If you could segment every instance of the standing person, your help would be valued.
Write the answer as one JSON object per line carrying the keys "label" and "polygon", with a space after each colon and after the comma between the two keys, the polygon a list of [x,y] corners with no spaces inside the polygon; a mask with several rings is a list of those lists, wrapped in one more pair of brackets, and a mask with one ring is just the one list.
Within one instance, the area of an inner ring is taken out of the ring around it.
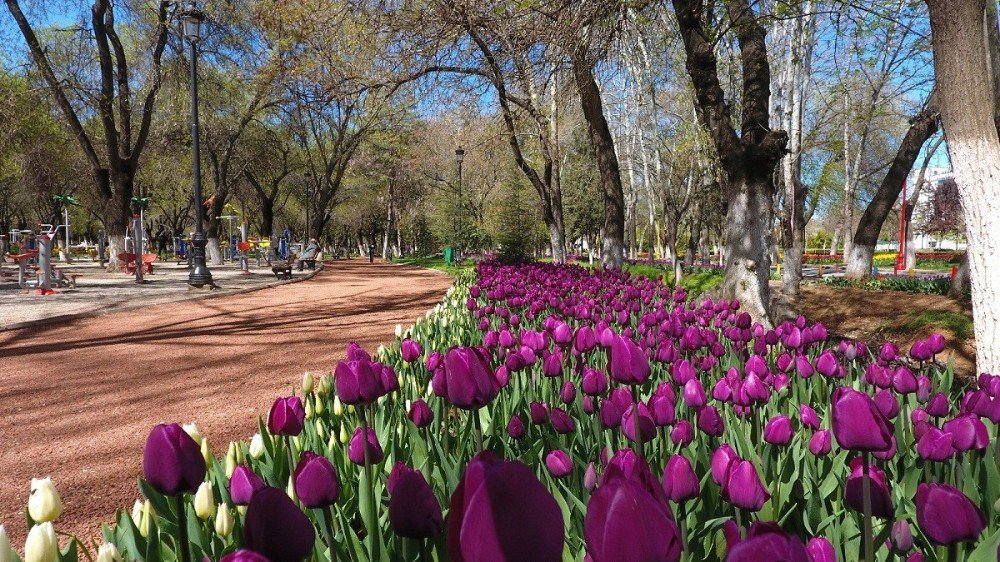
{"label": "standing person", "polygon": [[373,243],[369,243],[368,247],[368,251],[369,263],[374,263],[375,251],[375,246]]}
{"label": "standing person", "polygon": [[166,230],[162,224],[158,228],[155,239],[157,246],[157,254],[162,258],[167,254],[168,238]]}

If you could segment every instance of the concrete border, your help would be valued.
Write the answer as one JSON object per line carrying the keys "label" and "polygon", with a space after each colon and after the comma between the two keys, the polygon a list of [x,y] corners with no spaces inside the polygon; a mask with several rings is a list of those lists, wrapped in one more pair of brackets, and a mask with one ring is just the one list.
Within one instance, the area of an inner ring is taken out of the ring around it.
{"label": "concrete border", "polygon": [[0,332],[4,332],[37,327],[83,319],[132,310],[146,306],[152,307],[186,301],[198,301],[227,296],[239,295],[280,286],[305,281],[311,279],[325,268],[326,261],[317,264],[316,268],[305,275],[286,280],[279,280],[258,286],[239,289],[208,290],[197,293],[183,293],[176,298],[165,300],[154,304],[128,303],[117,306],[102,308],[76,313],[56,315],[40,319],[14,323],[0,327]]}

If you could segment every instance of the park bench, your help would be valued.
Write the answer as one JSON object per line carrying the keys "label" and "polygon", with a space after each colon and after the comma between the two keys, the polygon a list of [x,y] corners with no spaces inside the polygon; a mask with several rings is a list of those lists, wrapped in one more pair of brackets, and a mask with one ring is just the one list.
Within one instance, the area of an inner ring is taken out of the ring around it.
{"label": "park bench", "polygon": [[315,270],[317,261],[322,262],[322,254],[320,251],[315,257],[308,259],[303,260],[303,264],[310,270]]}
{"label": "park bench", "polygon": [[293,266],[295,265],[297,255],[291,252],[284,263],[272,265],[272,271],[278,279],[291,279]]}
{"label": "park bench", "polygon": [[[133,274],[135,270],[136,255],[130,252],[128,253],[119,253],[118,258],[122,266],[120,266],[126,274]],[[157,260],[158,256],[153,253],[146,253],[141,256],[141,265],[143,273],[153,274],[153,263]]]}

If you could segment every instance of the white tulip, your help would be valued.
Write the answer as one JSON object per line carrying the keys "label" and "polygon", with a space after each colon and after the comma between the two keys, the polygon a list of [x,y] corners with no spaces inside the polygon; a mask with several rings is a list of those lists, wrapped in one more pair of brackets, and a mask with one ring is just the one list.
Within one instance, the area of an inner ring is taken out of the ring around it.
{"label": "white tulip", "polygon": [[3,525],[0,525],[0,562],[11,562],[13,558],[8,535]]}
{"label": "white tulip", "polygon": [[262,436],[257,432],[251,439],[249,447],[249,453],[252,458],[256,460],[260,459],[264,453],[264,445]]}
{"label": "white tulip", "polygon": [[336,416],[342,416],[344,412],[344,408],[342,403],[339,399],[339,397],[335,397],[333,407],[333,411]]}
{"label": "white tulip", "polygon": [[234,519],[230,510],[225,504],[220,504],[218,507],[217,513],[214,524],[215,530],[217,534],[223,537],[227,537],[232,533],[234,525]]}
{"label": "white tulip", "polygon": [[122,562],[123,559],[119,550],[113,543],[103,543],[99,548],[97,553],[96,562]]}
{"label": "white tulip", "polygon": [[187,424],[183,424],[182,428],[195,442],[200,443],[202,442],[202,436],[199,429],[195,423],[189,423]]}
{"label": "white tulip", "polygon": [[136,500],[133,507],[131,514],[132,521],[137,528],[140,526],[142,519],[143,501]]}
{"label": "white tulip", "polygon": [[155,511],[150,501],[146,500],[143,504],[141,512],[141,520],[138,526],[141,537],[147,538],[153,525],[153,520],[155,517]]}
{"label": "white tulip", "polygon": [[302,385],[302,389],[303,395],[308,395],[312,393],[314,386],[314,378],[311,372],[306,372],[303,377]]}
{"label": "white tulip", "polygon": [[207,439],[202,439],[200,447],[201,453],[206,463],[206,467],[211,468],[214,462],[214,458],[210,452],[208,444]]}
{"label": "white tulip", "polygon": [[401,337],[403,332],[403,328],[401,324],[397,324],[395,328],[395,335],[397,338]]}
{"label": "white tulip", "polygon": [[211,484],[207,482],[203,482],[199,487],[195,495],[194,502],[195,512],[198,517],[203,520],[207,520],[215,515],[215,509],[216,505],[214,499],[214,494]]}
{"label": "white tulip", "polygon": [[59,550],[58,540],[51,522],[46,522],[41,524],[33,526],[28,534],[25,546],[25,553],[24,562],[54,562],[58,560]]}
{"label": "white tulip", "polygon": [[40,523],[50,522],[58,518],[62,512],[62,506],[61,499],[50,478],[47,477],[42,479],[32,479],[28,504],[28,511],[30,516],[35,522]]}

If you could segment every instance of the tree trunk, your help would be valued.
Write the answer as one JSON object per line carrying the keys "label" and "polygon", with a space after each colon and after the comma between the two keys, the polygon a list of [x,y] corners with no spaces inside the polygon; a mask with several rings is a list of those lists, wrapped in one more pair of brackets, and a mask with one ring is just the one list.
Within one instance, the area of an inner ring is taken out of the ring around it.
{"label": "tree trunk", "polygon": [[113,234],[107,233],[108,247],[107,249],[108,255],[107,272],[115,272],[123,262],[118,259],[118,255],[125,252],[125,236],[123,230],[122,232]]}
{"label": "tree trunk", "polygon": [[863,214],[854,235],[850,254],[846,254],[846,277],[857,279],[871,275],[875,247],[882,227],[901,191],[908,175],[923,145],[937,130],[937,112],[929,108],[914,117],[879,188]]}
{"label": "tree trunk", "polygon": [[743,184],[732,186],[738,190],[735,197],[730,197],[726,218],[725,263],[724,293],[731,298],[739,299],[742,308],[763,324],[771,325],[769,280],[770,274],[770,251],[772,234],[772,191],[770,175],[752,180],[744,180]]}
{"label": "tree trunk", "polygon": [[274,227],[274,200],[261,200],[261,235],[265,238],[269,238],[273,235]]}
{"label": "tree trunk", "polygon": [[583,54],[577,53],[572,59],[573,72],[581,102],[583,115],[588,124],[590,138],[600,174],[605,210],[605,215],[602,264],[606,267],[621,268],[624,262],[625,214],[625,205],[619,164],[609,126],[604,113],[601,94],[593,73],[593,66],[583,60]]}
{"label": "tree trunk", "polygon": [[977,372],[1000,373],[1000,306],[1000,269],[996,263],[996,256],[1000,254],[1000,201],[997,196],[997,180],[1000,176],[1000,140],[993,114],[997,93],[989,72],[990,66],[987,55],[986,0],[969,0],[961,3],[944,0],[927,0],[930,14],[935,71],[943,126],[947,133],[949,151],[966,219],[969,264],[977,362]]}

